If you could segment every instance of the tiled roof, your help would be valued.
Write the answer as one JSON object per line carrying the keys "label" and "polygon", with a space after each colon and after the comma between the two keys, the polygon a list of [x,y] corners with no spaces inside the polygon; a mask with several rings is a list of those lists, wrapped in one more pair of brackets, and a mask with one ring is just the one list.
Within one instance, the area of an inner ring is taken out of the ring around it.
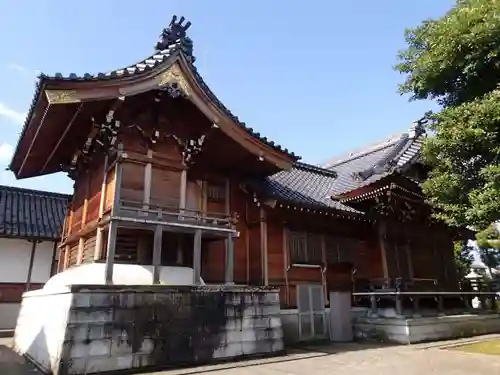
{"label": "tiled roof", "polygon": [[[294,159],[299,161],[300,157],[264,137],[243,122],[226,107],[223,104],[209,88],[193,64],[195,59],[192,53],[193,49],[192,41],[187,37],[172,39],[172,35],[167,35],[170,39],[162,41],[158,43],[154,54],[135,64],[105,73],[102,72],[95,74],[86,73],[82,75],[72,73],[66,76],[58,72],[53,76],[42,74],[38,77],[35,93],[21,134],[24,134],[34,110],[37,102],[45,84],[53,82],[70,81],[70,82],[107,81],[146,74],[157,68],[168,66],[176,61],[176,58],[182,55],[186,60],[199,85],[200,85],[210,99],[229,117],[242,127],[251,135],[275,150],[282,152]],[[163,30],[165,38],[165,33],[169,33],[169,28]],[[182,18],[179,24],[185,20]]]}
{"label": "tiled roof", "polygon": [[307,164],[298,162],[289,170],[283,170],[261,181],[252,183],[251,186],[259,193],[269,198],[275,199],[282,202],[288,202],[295,205],[305,207],[321,210],[335,210],[356,213],[360,212],[331,198],[331,192],[336,180],[336,172]]}
{"label": "tiled roof", "polygon": [[53,240],[60,238],[60,234],[64,220],[68,203],[71,198],[70,195],[4,186],[0,185],[0,237],[27,238]]}
{"label": "tiled roof", "polygon": [[322,167],[296,162],[292,169],[279,172],[261,181],[250,184],[255,191],[267,197],[287,202],[294,205],[319,209],[330,209],[347,212],[362,213],[345,204],[332,198],[373,183],[395,172],[400,171],[420,158],[420,151],[425,134],[421,124],[415,124],[409,132],[397,135],[387,140],[359,150],[344,157],[328,163]]}
{"label": "tiled roof", "polygon": [[380,142],[359,152],[349,154],[343,158],[337,158],[336,161],[330,161],[324,167],[337,173],[338,177],[332,187],[331,195],[338,196],[368,185],[396,172],[401,171],[409,165],[419,160],[421,156],[420,151],[425,137],[425,133],[421,124],[416,123],[408,132],[392,137],[386,141]]}

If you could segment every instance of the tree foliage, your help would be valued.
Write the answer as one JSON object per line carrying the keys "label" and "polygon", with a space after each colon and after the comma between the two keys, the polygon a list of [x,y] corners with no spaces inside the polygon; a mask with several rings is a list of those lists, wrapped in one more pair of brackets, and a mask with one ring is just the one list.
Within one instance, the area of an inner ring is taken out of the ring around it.
{"label": "tree foliage", "polygon": [[500,0],[458,0],[455,7],[450,10],[445,16],[436,20],[426,20],[418,27],[406,30],[405,39],[408,47],[398,53],[399,63],[395,68],[406,76],[406,80],[400,87],[401,93],[410,93],[414,99],[438,99],[439,103],[447,106],[460,104],[479,97],[496,88],[500,78]]}
{"label": "tree foliage", "polygon": [[488,268],[491,276],[494,276],[492,270],[498,268],[500,265],[500,234],[498,228],[496,224],[492,224],[482,231],[477,233],[476,237],[477,241],[477,247],[478,247],[481,259]]}
{"label": "tree foliage", "polygon": [[424,21],[420,26],[406,31],[407,48],[399,53],[399,63],[395,68],[406,76],[405,82],[400,86],[400,93],[411,94],[412,99],[436,99],[443,109],[440,113],[430,115],[429,127],[433,136],[428,138],[424,146],[424,159],[431,168],[428,180],[424,184],[424,190],[430,201],[438,210],[437,216],[450,224],[460,226],[470,225],[481,229],[500,219],[500,92],[497,88],[500,82],[500,0],[458,0],[454,8],[440,19]]}
{"label": "tree foliage", "polygon": [[459,273],[460,278],[464,278],[468,274],[473,261],[473,257],[471,253],[473,249],[469,244],[467,240],[462,240],[454,242],[454,253],[455,263],[457,267],[458,275]]}

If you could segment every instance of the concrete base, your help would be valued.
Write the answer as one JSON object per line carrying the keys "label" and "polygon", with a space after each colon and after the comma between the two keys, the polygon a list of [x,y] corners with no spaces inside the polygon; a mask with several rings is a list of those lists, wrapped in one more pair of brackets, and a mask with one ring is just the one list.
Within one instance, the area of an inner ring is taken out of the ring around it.
{"label": "concrete base", "polygon": [[455,315],[415,318],[394,318],[372,317],[356,317],[354,321],[354,335],[355,339],[366,341],[391,342],[401,344],[410,344],[475,336],[494,333],[500,333],[500,314],[464,314],[462,315]]}
{"label": "concrete base", "polygon": [[261,287],[194,287],[100,285],[74,285],[55,289],[46,288],[24,294],[14,338],[15,350],[36,364],[41,370],[54,375],[83,374],[122,370],[141,370],[182,365],[193,365],[217,360],[251,356],[275,355],[284,351],[283,336],[280,318],[279,294],[277,289]]}

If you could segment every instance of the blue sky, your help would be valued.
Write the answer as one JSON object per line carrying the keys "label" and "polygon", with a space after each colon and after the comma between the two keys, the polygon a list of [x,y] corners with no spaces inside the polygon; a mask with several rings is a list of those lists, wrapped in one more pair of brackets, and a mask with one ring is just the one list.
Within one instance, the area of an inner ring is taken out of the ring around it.
{"label": "blue sky", "polygon": [[33,95],[36,73],[78,73],[106,71],[134,63],[151,54],[161,29],[167,26],[173,14],[183,15],[193,23],[188,33],[193,40],[198,69],[219,98],[242,120],[262,134],[302,156],[306,162],[320,163],[335,155],[405,130],[426,111],[436,107],[430,102],[410,102],[397,94],[397,85],[404,78],[392,70],[398,49],[404,48],[404,29],[418,24],[423,19],[440,16],[454,4],[452,0],[319,1],[269,0],[240,1],[220,0],[150,0],[141,2],[106,0],[65,1],[59,0],[0,0],[0,183],[38,189],[71,192],[73,182],[62,174],[18,181],[8,172],[3,170],[8,163]]}

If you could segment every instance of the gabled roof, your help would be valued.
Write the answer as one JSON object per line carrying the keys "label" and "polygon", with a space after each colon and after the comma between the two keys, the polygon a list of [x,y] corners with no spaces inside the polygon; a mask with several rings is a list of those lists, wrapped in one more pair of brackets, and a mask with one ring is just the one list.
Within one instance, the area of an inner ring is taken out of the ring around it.
{"label": "gabled roof", "polygon": [[425,132],[423,128],[423,123],[416,121],[409,131],[392,137],[386,140],[339,158],[334,159],[326,163],[323,167],[336,172],[338,177],[332,188],[331,195],[337,197],[373,183],[380,180],[385,177],[399,171],[402,171],[410,165],[420,161],[421,155],[420,151],[425,137]]}
{"label": "gabled roof", "polygon": [[383,141],[350,153],[343,157],[332,160],[323,167],[314,166],[309,164],[296,162],[292,169],[279,172],[260,181],[255,181],[249,184],[257,193],[269,198],[301,207],[306,207],[318,210],[333,210],[361,214],[363,214],[346,203],[341,202],[341,197],[345,194],[378,181],[398,171],[402,171],[410,165],[420,160],[420,151],[425,135],[422,122],[416,122],[408,132],[402,133]]}
{"label": "gabled roof", "polygon": [[343,204],[331,198],[331,192],[336,180],[337,176],[336,172],[304,163],[295,163],[292,169],[279,172],[260,181],[251,183],[250,186],[257,192],[270,199],[273,199],[301,207],[305,207],[318,210],[335,210],[353,213],[362,213],[353,208]]}
{"label": "gabled roof", "polygon": [[[190,38],[186,36],[186,30],[190,26],[189,22],[183,25],[184,17],[179,20],[174,16],[169,27],[163,30],[160,41],[155,48],[155,52],[150,56],[134,64],[108,72],[102,72],[94,74],[87,73],[80,75],[73,73],[66,76],[60,73],[53,75],[40,74],[34,96],[23,127],[10,167],[15,173],[14,161],[22,139],[26,133],[36,109],[40,104],[43,91],[51,88],[55,91],[65,88],[67,85],[101,83],[107,85],[120,82],[127,82],[152,76],[159,72],[165,71],[176,64],[182,63],[192,75],[196,84],[216,107],[242,129],[246,134],[287,158],[292,162],[301,159],[297,155],[271,141],[249,127],[230,111],[216,96],[204,81],[194,65],[193,44]],[[170,75],[176,80],[180,72],[171,70]],[[69,97],[67,103],[80,102]],[[72,85],[71,90],[76,88]]]}
{"label": "gabled roof", "polygon": [[68,204],[71,197],[70,195],[5,186],[0,185],[0,237],[31,239],[56,240],[60,238],[60,236]]}

